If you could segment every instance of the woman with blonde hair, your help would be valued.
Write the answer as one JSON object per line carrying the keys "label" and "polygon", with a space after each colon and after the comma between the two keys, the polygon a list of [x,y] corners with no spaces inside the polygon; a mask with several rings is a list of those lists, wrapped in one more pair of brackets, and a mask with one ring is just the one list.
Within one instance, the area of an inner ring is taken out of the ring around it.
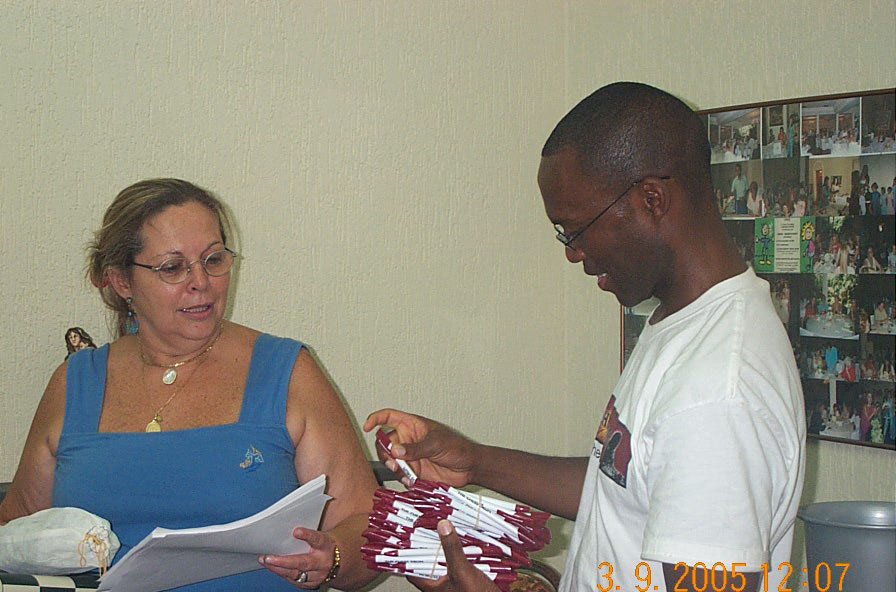
{"label": "woman with blonde hair", "polygon": [[342,403],[315,360],[301,343],[260,332],[225,319],[232,269],[237,258],[230,219],[222,202],[208,191],[179,179],[154,179],[137,183],[121,191],[109,207],[89,251],[89,276],[114,316],[118,337],[111,344],[75,353],[54,372],[36,413],[14,481],[0,508],[0,524],[52,506],[77,506],[109,520],[122,545],[116,561],[155,527],[180,528],[229,522],[252,515],[320,474],[327,474],[328,503],[319,530],[295,528],[293,536],[309,543],[307,554],[259,556],[259,569],[177,589],[228,591],[311,589],[327,583],[344,589],[362,586],[375,576],[361,562],[359,551],[376,483]]}

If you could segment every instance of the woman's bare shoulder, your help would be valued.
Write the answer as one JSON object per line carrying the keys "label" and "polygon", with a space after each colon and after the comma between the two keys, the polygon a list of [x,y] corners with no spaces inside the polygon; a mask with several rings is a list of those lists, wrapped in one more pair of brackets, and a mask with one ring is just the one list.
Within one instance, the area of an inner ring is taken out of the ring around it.
{"label": "woman's bare shoulder", "polygon": [[229,321],[225,321],[222,331],[226,333],[227,338],[237,347],[241,349],[247,349],[251,350],[254,346],[255,342],[262,332],[250,327]]}

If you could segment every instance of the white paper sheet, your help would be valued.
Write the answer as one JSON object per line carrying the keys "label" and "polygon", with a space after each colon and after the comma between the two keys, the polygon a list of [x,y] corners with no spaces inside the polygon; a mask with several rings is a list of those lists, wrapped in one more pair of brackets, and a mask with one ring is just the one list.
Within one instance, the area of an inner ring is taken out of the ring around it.
{"label": "white paper sheet", "polygon": [[156,528],[132,549],[101,578],[98,590],[117,592],[156,592],[200,581],[234,574],[261,568],[257,557],[262,554],[292,554],[305,552],[309,548],[306,542],[294,538],[291,533],[295,527],[318,528],[325,503],[331,498],[324,493],[326,481],[325,475],[320,475],[255,515],[226,524],[176,530]]}

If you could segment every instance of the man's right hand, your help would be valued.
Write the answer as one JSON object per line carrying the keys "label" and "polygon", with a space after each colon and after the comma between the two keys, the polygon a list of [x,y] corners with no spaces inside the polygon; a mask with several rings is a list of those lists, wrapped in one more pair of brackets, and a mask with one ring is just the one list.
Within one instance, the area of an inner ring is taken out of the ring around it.
{"label": "man's right hand", "polygon": [[[444,425],[424,417],[407,413],[393,409],[383,409],[370,414],[363,427],[364,431],[368,432],[379,426],[390,426],[395,429],[388,434],[393,443],[392,450],[393,457],[407,461],[418,477],[425,480],[443,482],[458,488],[473,482],[477,456],[476,444]],[[377,454],[390,470],[398,474],[402,473],[381,448],[377,446]],[[411,485],[406,477],[402,476],[401,481],[407,486]]]}
{"label": "man's right hand", "polygon": [[482,572],[470,563],[464,555],[462,542],[458,537],[451,522],[447,520],[443,520],[438,523],[437,529],[445,556],[448,574],[436,580],[409,577],[408,581],[423,592],[500,592],[499,588]]}

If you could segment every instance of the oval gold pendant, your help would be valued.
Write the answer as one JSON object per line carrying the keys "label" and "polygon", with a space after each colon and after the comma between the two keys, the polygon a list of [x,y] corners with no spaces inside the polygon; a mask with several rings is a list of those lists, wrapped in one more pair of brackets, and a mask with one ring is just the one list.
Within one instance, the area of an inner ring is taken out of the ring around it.
{"label": "oval gold pendant", "polygon": [[145,432],[150,433],[161,432],[161,426],[159,422],[155,419],[153,419],[146,425]]}
{"label": "oval gold pendant", "polygon": [[167,385],[170,385],[174,383],[177,377],[177,372],[175,368],[168,368],[163,374],[162,378],[162,382]]}

